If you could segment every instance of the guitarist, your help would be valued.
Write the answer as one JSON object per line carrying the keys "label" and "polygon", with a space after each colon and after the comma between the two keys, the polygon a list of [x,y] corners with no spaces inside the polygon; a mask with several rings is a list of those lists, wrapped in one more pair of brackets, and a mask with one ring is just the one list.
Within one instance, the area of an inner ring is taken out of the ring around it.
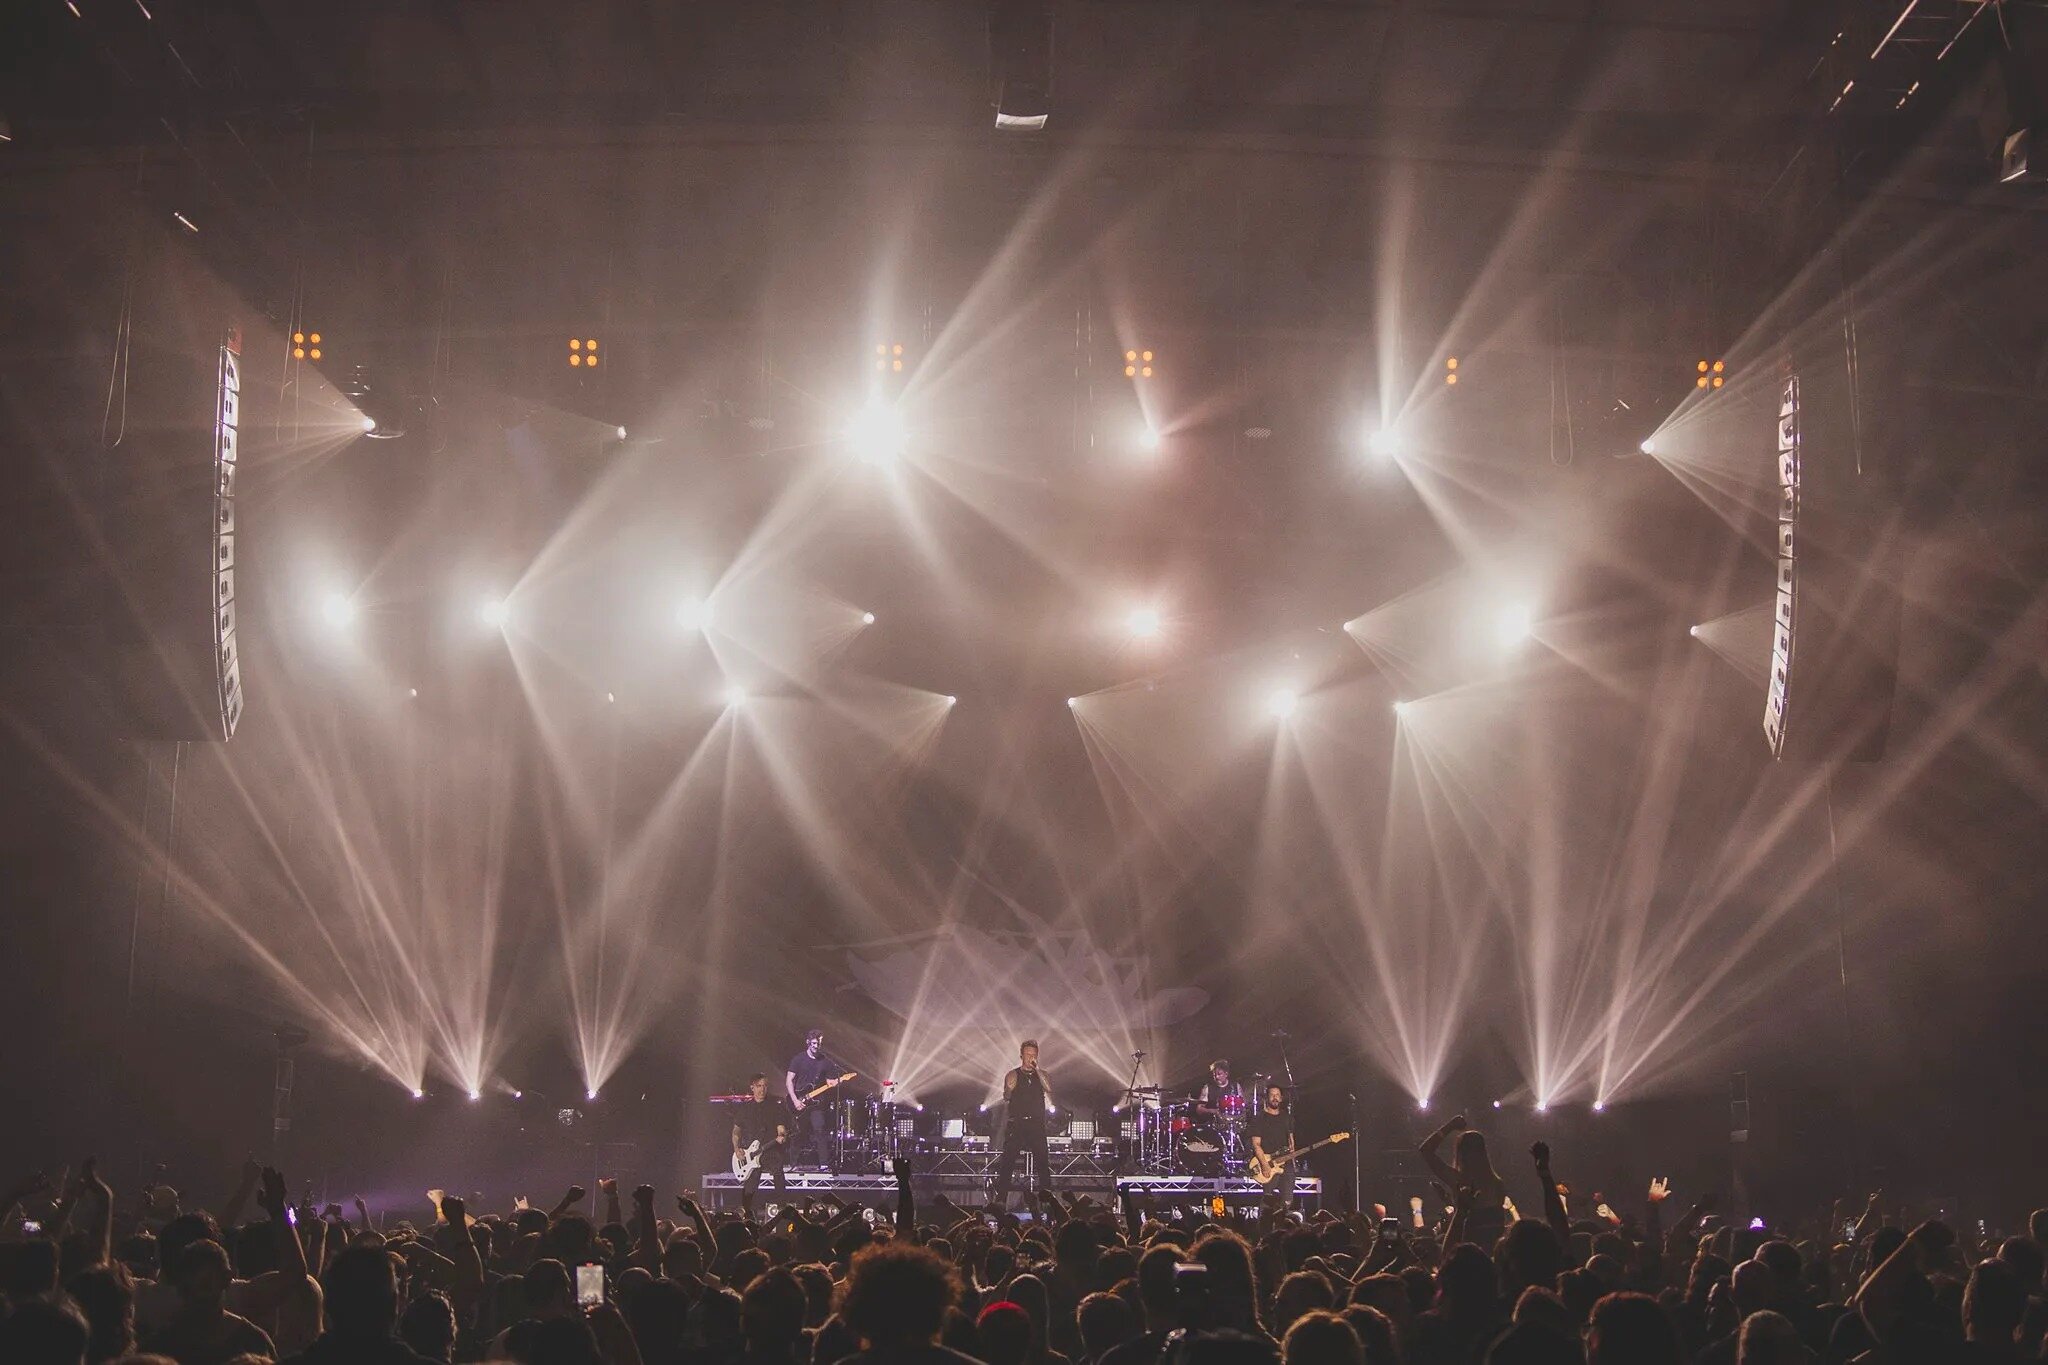
{"label": "guitarist", "polygon": [[760,1142],[759,1162],[746,1176],[742,1186],[741,1203],[743,1215],[751,1222],[753,1197],[761,1182],[764,1171],[772,1176],[778,1200],[787,1200],[786,1170],[789,1134],[786,1111],[780,1100],[769,1099],[766,1073],[757,1073],[749,1079],[749,1100],[736,1107],[732,1135],[732,1144],[735,1157],[745,1161],[750,1145]]}
{"label": "guitarist", "polygon": [[1292,1117],[1285,1110],[1286,1093],[1277,1083],[1266,1088],[1260,1110],[1247,1124],[1246,1133],[1254,1159],[1268,1159],[1289,1151],[1294,1146]]}
{"label": "guitarist", "polygon": [[821,1028],[814,1028],[807,1032],[803,1050],[792,1057],[786,1067],[785,1084],[790,1109],[808,1129],[817,1164],[837,1175],[836,1160],[829,1141],[832,1091],[806,1101],[805,1095],[839,1072],[840,1068],[822,1053],[822,1043],[826,1032]]}

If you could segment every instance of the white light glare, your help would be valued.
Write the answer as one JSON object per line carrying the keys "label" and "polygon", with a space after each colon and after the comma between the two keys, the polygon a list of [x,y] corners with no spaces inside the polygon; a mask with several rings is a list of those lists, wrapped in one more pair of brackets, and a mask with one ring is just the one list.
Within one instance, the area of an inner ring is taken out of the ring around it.
{"label": "white light glare", "polygon": [[1162,434],[1148,422],[1140,425],[1137,440],[1140,449],[1148,453],[1156,453],[1161,449],[1163,442]]}
{"label": "white light glare", "polygon": [[469,1100],[473,1102],[482,1100],[482,1092],[476,1089],[472,1089],[467,1092]]}
{"label": "white light glare", "polygon": [[1429,1096],[1426,1095],[1419,1098],[1417,1102],[1417,1107],[1419,1111],[1426,1112],[1429,1110],[1431,1101]]}
{"label": "white light glare", "polygon": [[1689,635],[1695,638],[1699,637],[1701,628],[1697,625],[1694,625],[1689,628]]}
{"label": "white light glare", "polygon": [[511,1097],[515,1100],[523,1099],[523,1090],[514,1088],[511,1092]]}
{"label": "white light glare", "polygon": [[371,433],[376,431],[378,425],[377,420],[373,417],[365,414],[361,419],[362,430],[367,433]]}
{"label": "white light glare", "polygon": [[491,598],[483,602],[479,608],[479,618],[485,625],[496,628],[501,628],[509,622],[510,612],[509,602],[502,598]]}
{"label": "white light glare", "polygon": [[1656,443],[1654,438],[1645,437],[1640,443],[1639,448],[1642,454],[1653,457],[1656,453]]}
{"label": "white light glare", "polygon": [[1496,1110],[1499,1110],[1503,1108],[1503,1100],[1496,1099],[1491,1102],[1491,1107]]}
{"label": "white light glare", "polygon": [[865,625],[871,625],[875,624],[877,618],[874,612],[867,611],[862,613],[862,623]]}
{"label": "white light glare", "polygon": [[1534,1111],[1538,1113],[1547,1113],[1549,1106],[1548,1100],[1538,1099],[1534,1106]]}
{"label": "white light glare", "polygon": [[1396,700],[1392,705],[1392,711],[1398,717],[1402,717],[1407,714],[1409,707],[1409,703],[1404,700]]}
{"label": "white light glare", "polygon": [[1156,608],[1146,606],[1133,609],[1127,614],[1126,625],[1129,634],[1135,638],[1148,639],[1157,637],[1161,631],[1162,621],[1160,613]]}
{"label": "white light glare", "polygon": [[595,1102],[598,1098],[598,1092],[594,1089],[588,1089],[586,1092],[586,1101]]}
{"label": "white light glare", "polygon": [[957,704],[958,697],[954,695],[947,695],[944,700],[949,707]]}
{"label": "white light glare", "polygon": [[424,1090],[415,1088],[410,1092],[411,1096],[415,1100],[420,1100],[424,1098]]}
{"label": "white light glare", "polygon": [[354,620],[358,611],[354,602],[347,594],[338,591],[331,591],[324,596],[321,603],[321,613],[328,626],[337,629],[347,628]]}
{"label": "white light glare", "polygon": [[627,427],[620,425],[615,429],[617,439],[622,442],[626,440],[628,435]]}
{"label": "white light glare", "polygon": [[1394,433],[1390,429],[1374,427],[1367,434],[1366,443],[1369,453],[1378,459],[1389,460],[1397,458],[1399,453],[1399,443]]}
{"label": "white light glare", "polygon": [[701,632],[708,628],[710,621],[710,611],[707,603],[700,599],[687,599],[677,607],[676,620],[679,627],[686,632]]}
{"label": "white light glare", "polygon": [[1069,697],[1065,704],[1071,709],[1077,708],[1079,699],[1078,697]]}
{"label": "white light glare", "polygon": [[878,400],[871,400],[850,419],[845,429],[846,440],[856,458],[869,464],[887,464],[901,457],[908,442],[908,433],[902,416],[895,408]]}
{"label": "white light glare", "polygon": [[1529,639],[1533,630],[1533,613],[1525,604],[1514,604],[1501,611],[1497,621],[1498,638],[1503,647],[1512,647]]}
{"label": "white light glare", "polygon": [[1591,1106],[1594,1113],[1604,1113],[1606,1109],[1606,1103],[1604,1099],[1596,1099]]}
{"label": "white light glare", "polygon": [[1286,719],[1294,713],[1298,705],[1298,695],[1291,690],[1283,688],[1274,691],[1268,696],[1266,706],[1270,715],[1277,719]]}
{"label": "white light glare", "polygon": [[737,708],[745,704],[748,698],[746,691],[742,688],[736,685],[726,688],[722,695],[723,703],[729,708]]}

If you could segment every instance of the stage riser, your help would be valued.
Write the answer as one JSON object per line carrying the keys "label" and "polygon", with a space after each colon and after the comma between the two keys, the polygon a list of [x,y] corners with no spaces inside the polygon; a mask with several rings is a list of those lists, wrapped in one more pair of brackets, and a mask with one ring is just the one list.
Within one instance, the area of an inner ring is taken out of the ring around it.
{"label": "stage riser", "polygon": [[[1054,1174],[1051,1185],[1063,1199],[1086,1193],[1100,1203],[1112,1203],[1120,1186],[1141,1193],[1153,1205],[1192,1206],[1222,1196],[1232,1210],[1254,1208],[1273,1193],[1249,1180],[1178,1177],[1134,1177],[1118,1182],[1107,1176]],[[788,1197],[834,1195],[849,1205],[862,1204],[893,1217],[898,1194],[895,1177],[879,1175],[837,1175],[804,1171],[787,1175]],[[980,1209],[989,1194],[988,1178],[958,1174],[926,1174],[913,1177],[912,1188],[921,1221],[936,1213],[932,1202],[941,1193],[966,1210]],[[715,1210],[738,1210],[741,1182],[724,1170],[704,1175],[700,1189]],[[1295,1208],[1306,1211],[1321,1207],[1322,1182],[1310,1176],[1297,1179],[1290,1198]],[[754,1198],[757,1215],[781,1200],[771,1179],[764,1179]],[[1020,1178],[1013,1181],[1011,1208],[1021,1207],[1027,1184]]]}

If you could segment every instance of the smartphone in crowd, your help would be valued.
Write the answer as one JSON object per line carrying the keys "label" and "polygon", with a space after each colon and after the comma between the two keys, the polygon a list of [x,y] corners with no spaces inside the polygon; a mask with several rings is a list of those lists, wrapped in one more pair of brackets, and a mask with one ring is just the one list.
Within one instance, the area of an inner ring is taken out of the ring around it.
{"label": "smartphone in crowd", "polygon": [[1212,1312],[1207,1264],[1184,1263],[1176,1266],[1173,1279],[1176,1305],[1175,1325],[1182,1330],[1198,1331],[1211,1326]]}
{"label": "smartphone in crowd", "polygon": [[576,1282],[577,1300],[580,1307],[587,1309],[602,1305],[605,1301],[605,1273],[602,1265],[584,1264],[576,1267]]}

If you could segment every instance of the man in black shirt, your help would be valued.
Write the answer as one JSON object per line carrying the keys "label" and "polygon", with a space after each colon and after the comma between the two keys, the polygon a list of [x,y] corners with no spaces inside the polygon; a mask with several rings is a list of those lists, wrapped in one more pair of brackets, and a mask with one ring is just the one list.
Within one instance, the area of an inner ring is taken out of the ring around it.
{"label": "man in black shirt", "polygon": [[1276,1157],[1293,1147],[1293,1129],[1291,1116],[1285,1112],[1285,1093],[1282,1087],[1276,1084],[1267,1086],[1260,1110],[1246,1125],[1246,1135],[1254,1159]]}
{"label": "man in black shirt", "polygon": [[787,1113],[780,1101],[769,1098],[766,1073],[756,1073],[749,1081],[750,1099],[737,1106],[732,1132],[732,1145],[735,1156],[745,1158],[753,1143],[760,1143],[759,1164],[747,1174],[742,1186],[741,1203],[743,1213],[751,1222],[753,1198],[765,1171],[773,1178],[778,1199],[786,1199],[787,1189],[785,1172],[788,1134]]}
{"label": "man in black shirt", "polygon": [[1033,1155],[1036,1191],[1031,1198],[1034,1211],[1041,1206],[1042,1197],[1051,1190],[1046,1118],[1053,1102],[1046,1076],[1038,1067],[1038,1046],[1035,1040],[1026,1040],[1020,1047],[1020,1065],[1005,1074],[1003,1090],[1005,1109],[1003,1146],[991,1203],[999,1209],[1006,1205],[1011,1174],[1018,1158],[1027,1150]]}
{"label": "man in black shirt", "polygon": [[814,1028],[807,1033],[804,1049],[790,1059],[786,1069],[785,1085],[791,1110],[801,1117],[808,1131],[816,1163],[837,1173],[829,1140],[832,1091],[807,1101],[804,1097],[834,1074],[833,1065],[822,1053],[823,1029]]}

